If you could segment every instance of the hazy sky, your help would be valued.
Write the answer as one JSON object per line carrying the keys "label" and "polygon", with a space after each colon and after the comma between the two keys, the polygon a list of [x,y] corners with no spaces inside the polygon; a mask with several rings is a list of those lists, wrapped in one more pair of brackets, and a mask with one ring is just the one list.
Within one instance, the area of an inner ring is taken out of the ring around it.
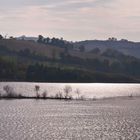
{"label": "hazy sky", "polygon": [[68,40],[74,40],[97,39],[106,39],[109,37],[117,37],[118,39],[123,38],[136,41],[140,41],[140,0],[0,0],[0,34],[6,34],[16,36],[22,35],[33,36],[38,36],[38,34],[43,34],[41,35],[48,36],[63,37]]}

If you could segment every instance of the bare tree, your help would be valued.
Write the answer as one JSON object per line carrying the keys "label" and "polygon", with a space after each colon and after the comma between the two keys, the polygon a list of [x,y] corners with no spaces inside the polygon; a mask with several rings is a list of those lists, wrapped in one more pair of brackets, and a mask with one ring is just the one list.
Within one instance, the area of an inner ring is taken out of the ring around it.
{"label": "bare tree", "polygon": [[35,85],[36,97],[39,98],[40,97],[39,93],[40,87],[39,85]]}
{"label": "bare tree", "polygon": [[13,88],[8,85],[7,85],[3,87],[3,89],[6,93],[6,97],[11,98],[12,97],[16,97],[16,93],[14,93]]}
{"label": "bare tree", "polygon": [[59,98],[59,94],[57,92],[54,98],[57,99]]}
{"label": "bare tree", "polygon": [[63,97],[63,95],[61,91],[60,90],[58,94],[60,99],[64,98]]}
{"label": "bare tree", "polygon": [[72,96],[69,95],[72,90],[72,87],[68,85],[66,85],[63,90],[64,90],[65,95],[64,95],[66,99],[70,98]]}
{"label": "bare tree", "polygon": [[45,91],[42,93],[42,97],[45,99],[46,99],[48,94],[47,91]]}
{"label": "bare tree", "polygon": [[60,99],[64,98],[63,97],[63,95],[61,91],[59,91],[55,96],[55,98]]}

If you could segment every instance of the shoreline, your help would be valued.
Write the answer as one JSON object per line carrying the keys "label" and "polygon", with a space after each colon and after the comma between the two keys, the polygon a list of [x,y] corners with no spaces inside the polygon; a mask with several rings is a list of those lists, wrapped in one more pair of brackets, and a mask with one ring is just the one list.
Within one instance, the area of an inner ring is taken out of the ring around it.
{"label": "shoreline", "polygon": [[41,97],[34,97],[36,96],[30,97],[26,96],[18,97],[8,97],[2,96],[1,95],[0,100],[21,100],[25,99],[29,100],[33,99],[34,100],[58,100],[73,101],[94,101],[109,100],[115,100],[119,99],[124,100],[129,100],[133,99],[140,98],[140,96],[138,95],[134,96],[120,96],[108,97],[94,98],[87,98],[83,99],[69,98],[61,98],[57,97],[59,98],[55,97],[45,97],[47,98]]}

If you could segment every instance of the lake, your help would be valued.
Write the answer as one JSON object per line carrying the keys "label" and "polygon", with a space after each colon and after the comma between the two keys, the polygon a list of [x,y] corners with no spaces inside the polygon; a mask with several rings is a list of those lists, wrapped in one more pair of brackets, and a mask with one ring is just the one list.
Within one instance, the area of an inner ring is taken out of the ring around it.
{"label": "lake", "polygon": [[94,83],[87,84],[89,83],[83,84],[79,83],[79,84],[70,83],[72,84],[59,83],[37,83],[19,82],[0,82],[0,93],[4,93],[3,88],[6,85],[13,87],[14,91],[18,93],[20,93],[27,96],[35,96],[35,89],[34,91],[35,85],[39,85],[40,87],[40,94],[45,91],[49,92],[48,93],[48,96],[53,96],[59,92],[60,90],[63,94],[63,90],[66,85],[70,85],[72,88],[72,92],[70,93],[73,97],[77,98],[76,89],[79,89],[80,93],[80,96],[84,96],[86,98],[101,98],[106,97],[123,96],[128,96],[133,95],[135,96],[140,95],[140,84],[116,84]]}
{"label": "lake", "polygon": [[[64,87],[68,85],[72,87],[71,95],[76,98],[78,97],[75,92],[76,88],[80,90],[80,95],[86,98],[92,98],[115,97],[117,98],[107,98],[96,100],[71,100],[67,101],[63,100],[40,100],[30,99],[4,100],[0,100],[0,140],[140,140],[140,85],[138,84],[78,84],[70,83],[72,84],[44,83],[10,82],[0,82],[0,92],[4,94],[3,87],[7,85],[11,86],[16,93],[20,93],[27,96],[35,96],[34,88],[36,84],[40,86],[40,95],[43,91],[47,90],[49,96],[53,96],[60,91],[64,92],[63,91]],[[132,98],[128,97],[130,95],[134,95]],[[127,96],[125,97],[118,97],[119,96]],[[136,95],[138,97],[133,97]]]}
{"label": "lake", "polygon": [[126,99],[117,98],[115,99],[104,99],[93,101],[89,100],[85,101],[73,100],[71,101],[57,100],[0,100],[0,140],[140,140],[140,97],[134,97],[131,99],[127,97]]}

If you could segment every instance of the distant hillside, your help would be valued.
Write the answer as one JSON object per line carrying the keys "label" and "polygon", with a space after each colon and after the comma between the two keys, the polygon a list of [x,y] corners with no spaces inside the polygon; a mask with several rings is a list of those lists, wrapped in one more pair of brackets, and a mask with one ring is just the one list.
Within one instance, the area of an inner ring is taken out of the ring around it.
{"label": "distant hillside", "polygon": [[60,59],[60,58],[62,54],[63,53],[68,54],[74,57],[77,57],[81,59],[93,59],[97,58],[103,60],[105,59],[105,57],[100,55],[101,54],[90,53],[77,51],[73,49],[70,48],[66,49],[68,48],[59,47],[54,45],[38,43],[32,40],[21,40],[17,39],[19,40],[13,39],[2,39],[4,40],[0,40],[0,48],[4,46],[5,47],[13,51],[14,51],[18,52],[22,50],[28,49],[33,53],[35,53],[39,55],[46,56],[49,58],[55,57],[56,59]]}
{"label": "distant hillside", "polygon": [[117,50],[127,55],[130,55],[135,57],[140,58],[140,42],[133,42],[125,40],[119,40],[121,41],[114,40],[116,41],[112,40],[114,41],[110,40],[103,40],[105,41],[99,40],[87,40],[85,41],[76,42],[75,45],[76,46],[81,46],[81,45],[85,46],[86,51],[91,51],[96,48],[100,48],[101,51],[103,51],[109,48],[112,48]]}
{"label": "distant hillside", "polygon": [[73,47],[73,44],[66,41],[61,40],[54,38],[50,40],[54,42],[46,42],[46,38],[44,38],[40,41],[29,40],[10,38],[12,39],[0,39],[0,80],[29,81],[52,82],[136,82],[140,83],[140,59],[132,56],[126,55],[121,51],[116,49],[113,47],[105,47],[101,46],[98,48],[97,46],[90,49],[84,50],[84,47],[77,47],[80,43]]}
{"label": "distant hillside", "polygon": [[56,52],[56,57],[58,57],[58,54],[64,50],[61,48],[49,45],[46,45],[42,44],[32,41],[23,40],[9,39],[2,39],[4,40],[0,40],[0,47],[4,46],[11,50],[19,52],[17,51],[19,51],[23,50],[28,49],[32,52],[42,55],[46,56],[50,58],[51,58],[53,53]]}

